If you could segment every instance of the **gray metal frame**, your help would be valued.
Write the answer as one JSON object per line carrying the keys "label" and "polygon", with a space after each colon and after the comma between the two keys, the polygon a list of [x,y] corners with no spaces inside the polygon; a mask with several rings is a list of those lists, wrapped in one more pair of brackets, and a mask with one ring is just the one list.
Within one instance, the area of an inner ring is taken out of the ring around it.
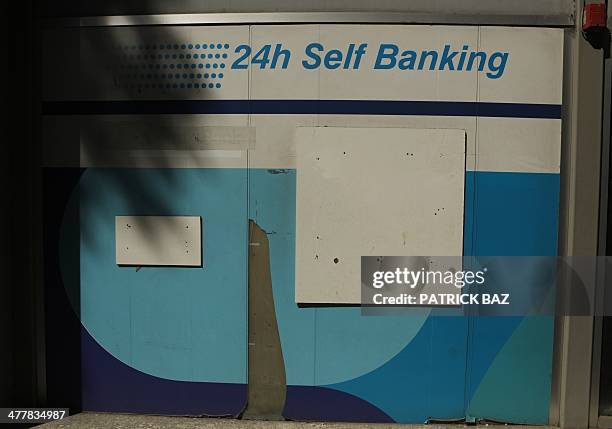
{"label": "gray metal frame", "polygon": [[275,13],[207,13],[185,14],[132,15],[114,16],[99,16],[72,18],[49,19],[44,22],[46,27],[87,27],[132,26],[182,25],[218,25],[241,24],[296,24],[319,23],[410,24],[430,24],[519,26],[570,27],[574,25],[574,16],[554,15],[506,15],[448,14],[389,12],[277,12]]}
{"label": "gray metal frame", "polygon": [[[603,52],[594,48],[582,37],[580,22],[576,22],[575,30],[566,32],[564,68],[563,120],[560,223],[559,228],[559,254],[563,256],[596,256],[600,251],[600,217],[602,201],[600,195],[602,158],[601,145],[602,134]],[[553,376],[553,388],[551,400],[550,424],[578,429],[601,424],[593,415],[591,392],[599,387],[593,385],[594,330],[596,318],[592,316],[560,316],[556,319]],[[570,297],[558,296],[559,302],[571,305]],[[591,274],[594,284],[599,274],[594,269]],[[577,2],[577,10],[581,11],[585,0]]]}
{"label": "gray metal frame", "polygon": [[[611,72],[612,72],[610,59],[605,59],[604,92],[602,146],[600,215],[599,224],[599,255],[606,255],[606,249],[608,196],[609,189],[608,184],[609,177],[610,135],[610,124],[605,119],[610,117],[610,110]],[[599,399],[603,325],[603,317],[595,317],[594,321],[592,371],[591,380],[590,405],[589,418],[590,426],[594,426],[606,428],[612,428],[612,416],[600,416],[600,403]],[[597,286],[595,301],[596,307],[604,302],[605,286],[605,277],[610,274],[603,271],[598,273]],[[596,314],[603,314],[597,307]]]}
{"label": "gray metal frame", "polygon": [[[562,130],[561,176],[559,230],[558,234],[559,240],[559,247],[558,251],[559,255],[564,255],[564,243],[566,234],[566,228],[569,193],[567,189],[569,180],[564,173],[569,168],[571,127],[572,111],[570,107],[573,96],[573,86],[575,77],[574,64],[576,38],[573,29],[566,29],[564,36],[563,81],[563,91]],[[551,394],[549,412],[549,424],[555,426],[560,425],[561,417],[561,377],[563,365],[564,321],[563,317],[557,316],[555,322],[553,344]],[[557,296],[558,301],[562,298]]]}
{"label": "gray metal frame", "polygon": [[[602,122],[602,152],[601,173],[599,235],[598,253],[602,256],[606,254],[608,211],[609,200],[608,195],[609,190],[611,129],[610,128],[610,120],[612,113],[612,58],[606,58],[604,62],[604,76]],[[591,427],[612,428],[612,416],[600,416],[600,382],[603,324],[603,317],[596,317],[594,321],[592,370],[591,383],[589,421]],[[605,294],[605,284],[606,276],[612,273],[601,272],[599,276],[597,285],[596,304],[604,302]],[[608,11],[608,29],[611,27],[610,11]],[[601,311],[596,314],[603,314]]]}

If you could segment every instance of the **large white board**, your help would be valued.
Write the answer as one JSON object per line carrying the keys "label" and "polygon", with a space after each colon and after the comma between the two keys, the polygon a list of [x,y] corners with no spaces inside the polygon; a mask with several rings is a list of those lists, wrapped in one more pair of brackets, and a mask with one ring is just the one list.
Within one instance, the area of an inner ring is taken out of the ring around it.
{"label": "large white board", "polygon": [[303,127],[296,130],[297,160],[296,303],[326,303],[359,304],[361,300],[360,256],[461,256],[463,244],[464,183],[465,171],[465,131],[448,129],[366,128]]}

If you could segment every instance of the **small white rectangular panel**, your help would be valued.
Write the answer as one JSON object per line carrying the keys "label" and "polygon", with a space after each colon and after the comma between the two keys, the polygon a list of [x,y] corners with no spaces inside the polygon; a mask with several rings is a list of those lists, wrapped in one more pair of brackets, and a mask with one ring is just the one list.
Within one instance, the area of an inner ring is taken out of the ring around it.
{"label": "small white rectangular panel", "polygon": [[146,266],[188,266],[197,267],[202,266],[201,217],[197,216],[115,216],[116,262],[119,265]]}
{"label": "small white rectangular panel", "polygon": [[334,303],[359,304],[361,300],[360,287],[360,256],[462,256],[463,245],[464,189],[466,137],[464,129],[354,128],[310,127],[296,129],[297,162],[296,303]]}

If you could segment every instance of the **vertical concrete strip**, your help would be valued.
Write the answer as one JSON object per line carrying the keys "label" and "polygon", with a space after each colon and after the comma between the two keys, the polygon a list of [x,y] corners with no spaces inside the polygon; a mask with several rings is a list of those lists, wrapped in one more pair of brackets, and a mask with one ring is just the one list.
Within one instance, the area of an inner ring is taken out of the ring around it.
{"label": "vertical concrete strip", "polygon": [[248,326],[248,374],[248,405],[242,417],[249,419],[256,419],[277,420],[281,419],[286,395],[286,383],[284,363],[275,311],[270,265],[269,246],[267,233],[250,219],[249,226]]}

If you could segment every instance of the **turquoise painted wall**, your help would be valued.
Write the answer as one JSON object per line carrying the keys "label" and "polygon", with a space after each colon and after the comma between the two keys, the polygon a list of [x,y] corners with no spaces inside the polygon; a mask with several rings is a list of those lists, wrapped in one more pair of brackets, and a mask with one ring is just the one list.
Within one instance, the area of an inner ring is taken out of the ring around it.
{"label": "turquoise painted wall", "polygon": [[[412,316],[362,316],[359,308],[298,308],[294,301],[295,213],[295,170],[237,169],[87,169],[70,205],[79,212],[80,242],[80,311],[82,323],[99,344],[117,359],[147,374],[171,380],[246,383],[247,353],[246,261],[248,218],[255,220],[268,234],[274,298],[288,385],[325,387],[348,393],[370,402],[396,421],[421,423],[430,418],[460,418],[468,415],[514,422],[547,423],[550,394],[552,338],[552,319],[543,317],[521,317],[433,316],[425,309]],[[465,255],[555,255],[556,249],[559,176],[552,174],[497,173],[469,173],[466,178]],[[204,266],[197,269],[117,267],[114,260],[114,215],[199,215],[203,217]],[[64,236],[74,226],[66,215]]]}

